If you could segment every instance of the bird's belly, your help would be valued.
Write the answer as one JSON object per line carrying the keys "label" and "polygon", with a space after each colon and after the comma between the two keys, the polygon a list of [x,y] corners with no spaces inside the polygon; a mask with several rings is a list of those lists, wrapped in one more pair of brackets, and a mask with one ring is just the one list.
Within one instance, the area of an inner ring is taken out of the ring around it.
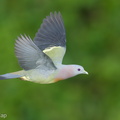
{"label": "bird's belly", "polygon": [[54,81],[54,77],[56,73],[54,70],[50,71],[47,71],[36,69],[33,70],[25,71],[25,73],[23,77],[21,77],[21,79],[29,81],[38,83],[43,84],[47,84],[55,82]]}

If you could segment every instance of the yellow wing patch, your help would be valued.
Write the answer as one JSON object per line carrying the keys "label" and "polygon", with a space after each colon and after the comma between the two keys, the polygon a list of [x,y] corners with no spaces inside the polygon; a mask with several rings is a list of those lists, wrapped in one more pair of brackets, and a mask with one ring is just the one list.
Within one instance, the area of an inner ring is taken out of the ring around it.
{"label": "yellow wing patch", "polygon": [[66,50],[64,47],[59,46],[56,46],[48,48],[42,51],[51,58],[53,62],[56,66],[62,63],[63,58]]}

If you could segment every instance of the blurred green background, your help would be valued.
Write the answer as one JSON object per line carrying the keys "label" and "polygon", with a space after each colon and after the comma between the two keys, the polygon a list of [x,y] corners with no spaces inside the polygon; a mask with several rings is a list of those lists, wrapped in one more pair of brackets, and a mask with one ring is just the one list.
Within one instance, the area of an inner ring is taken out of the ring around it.
{"label": "blurred green background", "polygon": [[[15,39],[21,34],[30,35],[33,39],[44,17],[45,18],[51,12],[60,11],[63,17],[66,30],[67,42],[67,51],[63,63],[66,64],[79,64],[83,66],[89,73],[89,75],[79,75],[75,77],[62,81],[53,84],[43,85],[20,80],[18,79],[0,81],[0,114],[7,114],[6,120],[120,120],[120,1],[118,0],[0,0],[0,74],[2,74],[17,71],[22,69],[19,66],[16,58],[14,52],[14,47]],[[1,120],[5,118],[0,117]]]}

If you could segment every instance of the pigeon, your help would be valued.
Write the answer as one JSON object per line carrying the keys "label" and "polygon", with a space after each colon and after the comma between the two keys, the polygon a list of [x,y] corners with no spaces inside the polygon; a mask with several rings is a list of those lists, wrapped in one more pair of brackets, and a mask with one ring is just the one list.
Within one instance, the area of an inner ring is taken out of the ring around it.
{"label": "pigeon", "polygon": [[21,35],[21,36],[17,38],[15,45],[15,53],[19,64],[23,70],[18,71],[1,75],[0,76],[0,80],[11,79],[15,78],[19,78],[23,80],[29,81],[37,83],[44,84],[54,83],[58,81],[64,80],[71,77],[81,74],[88,74],[88,72],[84,70],[84,68],[80,65],[76,65],[74,64],[70,65],[66,65],[62,64],[62,62],[64,55],[66,51],[66,34],[63,21],[62,16],[60,12],[51,12],[50,15],[43,19],[43,22],[40,27],[33,40],[28,36],[24,35]]}

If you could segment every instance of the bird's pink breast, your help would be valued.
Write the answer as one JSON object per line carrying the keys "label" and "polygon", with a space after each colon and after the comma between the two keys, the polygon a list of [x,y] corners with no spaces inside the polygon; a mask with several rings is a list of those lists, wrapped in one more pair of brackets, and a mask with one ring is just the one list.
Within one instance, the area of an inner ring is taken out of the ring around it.
{"label": "bird's pink breast", "polygon": [[73,70],[71,66],[66,66],[62,68],[58,71],[58,73],[55,78],[55,80],[56,82],[62,80],[69,78],[74,76],[74,74]]}

